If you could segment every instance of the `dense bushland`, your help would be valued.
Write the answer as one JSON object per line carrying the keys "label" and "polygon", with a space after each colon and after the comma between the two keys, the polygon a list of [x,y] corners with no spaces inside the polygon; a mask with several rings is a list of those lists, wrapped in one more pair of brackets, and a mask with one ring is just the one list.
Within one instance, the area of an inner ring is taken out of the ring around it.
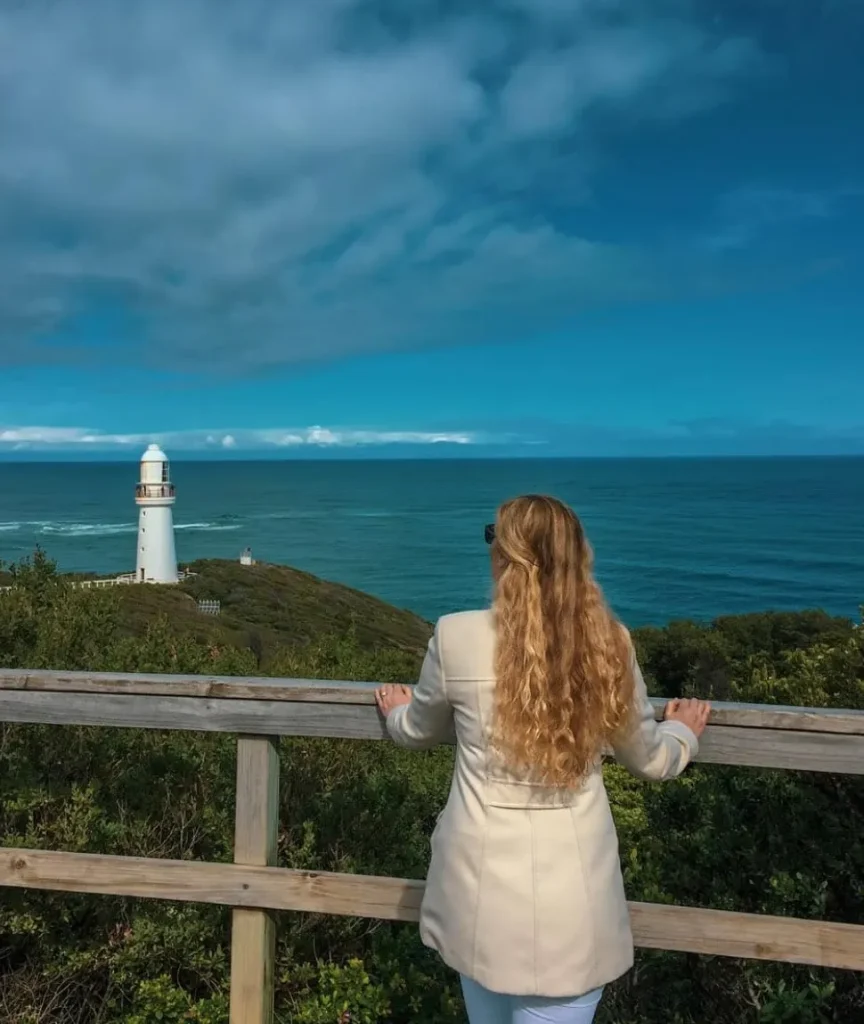
{"label": "dense bushland", "polygon": [[[636,899],[864,923],[864,782],[825,775],[694,766],[678,783],[649,787],[610,764],[605,771],[619,830],[628,892]],[[235,747],[232,737],[0,724],[0,844],[145,856],[231,860]],[[229,914],[219,908],[5,890],[0,898],[0,1023],[5,1024],[226,1024]],[[282,742],[280,865],[422,878],[426,869],[429,833],[446,796],[453,754],[445,749],[415,755],[379,743],[287,740]],[[815,612],[727,618],[708,625],[681,623],[636,633],[642,662],[657,694],[695,693],[720,699],[864,708],[864,628]],[[464,1020],[455,980],[420,944],[414,927],[285,913],[278,918],[278,1020],[309,1024],[446,1023]],[[75,591],[41,555],[12,569],[16,588],[0,596],[0,666],[232,674],[260,674],[260,651],[199,637],[159,616],[134,635],[124,626],[126,612],[116,591]],[[758,1024],[864,1021],[864,986],[859,975],[662,953],[643,953],[633,974],[610,989],[599,1019],[607,1024]],[[272,651],[265,666],[270,675],[389,680],[412,679],[420,656],[400,639],[393,647],[335,623],[336,630]]]}

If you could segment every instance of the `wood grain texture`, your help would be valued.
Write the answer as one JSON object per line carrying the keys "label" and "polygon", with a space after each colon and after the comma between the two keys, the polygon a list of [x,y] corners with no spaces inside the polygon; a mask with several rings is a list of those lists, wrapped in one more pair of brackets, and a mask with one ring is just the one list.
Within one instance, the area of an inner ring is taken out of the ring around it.
{"label": "wood grain texture", "polygon": [[272,866],[276,864],[278,832],[279,792],[279,773],[280,765],[278,740],[268,737],[240,735],[237,744],[234,862],[257,866]]}
{"label": "wood grain texture", "polygon": [[[154,696],[298,702],[305,703],[374,705],[375,682],[265,678],[243,679],[234,677],[64,672],[9,669],[0,669],[0,690],[85,694]],[[864,735],[864,711],[828,708],[806,708],[718,702],[713,705],[711,724],[716,725]],[[657,716],[661,716],[666,700],[655,698],[653,702]]]}
{"label": "wood grain texture", "polygon": [[840,924],[764,915],[747,914],[698,908],[630,902],[630,911],[635,944],[641,948],[678,951],[737,958],[778,961],[860,971],[864,969],[864,926]]}
{"label": "wood grain texture", "polygon": [[300,911],[398,921],[417,922],[424,886],[422,882],[377,877],[294,871],[280,868],[16,849],[0,847],[0,886],[110,895],[121,895],[226,905],[243,908]]}
{"label": "wood grain texture", "polygon": [[20,690],[75,693],[89,693],[183,697],[208,697],[225,699],[274,700],[329,703],[374,704],[374,693],[377,683],[275,678],[262,677],[247,679],[235,677],[63,672],[40,670],[13,670],[0,668],[0,690]]}
{"label": "wood grain texture", "polygon": [[[130,858],[0,848],[0,885],[73,892],[108,894],[350,916],[405,922],[417,922],[424,886],[420,881],[377,877],[305,872],[268,867]],[[637,947],[749,959],[772,960],[840,969],[864,970],[864,926],[653,904],[630,903],[634,937]]]}
{"label": "wood grain texture", "polygon": [[[380,716],[373,705],[359,704],[128,695],[105,693],[76,693],[0,689],[0,721],[51,724],[167,729],[245,734],[363,739],[382,739],[387,736]],[[711,725],[703,735],[697,760],[706,763],[855,774],[864,774],[864,735]]]}
{"label": "wood grain texture", "polygon": [[383,721],[374,706],[253,700],[228,700],[208,698],[148,696],[89,693],[67,693],[0,690],[0,721],[66,725],[79,725],[199,731],[274,736],[299,736],[368,739],[382,739],[386,736]]}
{"label": "wood grain texture", "polygon": [[[270,737],[239,736],[237,746],[234,860],[236,864],[255,866],[275,866],[277,855],[279,801],[279,759],[278,740]],[[230,1008],[230,1024],[272,1024],[274,1011],[274,983],[276,926],[274,916],[267,910],[235,908],[232,914]]]}
{"label": "wood grain texture", "polygon": [[709,726],[701,738],[697,762],[704,763],[837,773],[855,775],[864,774],[864,737],[844,734],[825,734],[780,730]]}

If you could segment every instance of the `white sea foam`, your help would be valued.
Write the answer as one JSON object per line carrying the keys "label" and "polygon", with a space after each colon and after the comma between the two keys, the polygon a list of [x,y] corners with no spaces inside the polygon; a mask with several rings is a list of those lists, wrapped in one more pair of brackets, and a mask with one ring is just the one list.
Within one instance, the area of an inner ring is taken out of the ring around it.
{"label": "white sea foam", "polygon": [[42,524],[38,532],[45,535],[76,537],[100,537],[134,533],[137,528],[136,523],[74,523],[52,522]]}
{"label": "white sea foam", "polygon": [[[95,538],[134,534],[138,528],[136,522],[100,523],[66,522],[58,521],[8,521],[0,523],[0,533],[27,532],[40,535],[62,538],[86,537]],[[215,532],[234,531],[242,528],[239,523],[192,522],[175,524],[175,529],[197,532]]]}
{"label": "white sea foam", "polygon": [[175,524],[175,530],[183,530],[207,532],[213,532],[234,531],[240,529],[240,523],[218,523],[198,522],[200,523]]}

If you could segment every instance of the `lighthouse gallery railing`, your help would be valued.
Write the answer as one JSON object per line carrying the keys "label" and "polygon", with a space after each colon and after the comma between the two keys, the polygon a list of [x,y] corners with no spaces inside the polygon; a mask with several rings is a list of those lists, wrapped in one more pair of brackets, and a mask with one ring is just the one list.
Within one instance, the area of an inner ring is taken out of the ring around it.
{"label": "lighthouse gallery railing", "polygon": [[[300,680],[68,673],[0,669],[0,722],[187,730],[238,734],[234,864],[211,863],[0,848],[0,886],[222,904],[233,908],[230,1024],[268,1024],[272,1020],[275,926],[270,910],[346,915],[405,922],[417,922],[423,890],[422,881],[278,869],[276,859],[280,735],[378,740],[386,736],[373,699],[374,684]],[[646,948],[864,970],[864,926],[645,903],[630,903],[636,945]],[[864,775],[864,711],[717,704],[701,745],[699,760],[706,763]]]}

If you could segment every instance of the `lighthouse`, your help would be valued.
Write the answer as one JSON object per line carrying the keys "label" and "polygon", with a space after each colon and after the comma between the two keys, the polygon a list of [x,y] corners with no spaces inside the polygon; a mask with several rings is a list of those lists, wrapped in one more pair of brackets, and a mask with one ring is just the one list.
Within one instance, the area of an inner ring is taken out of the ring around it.
{"label": "lighthouse", "polygon": [[136,487],[136,503],[140,510],[137,549],[136,582],[147,582],[169,584],[177,583],[179,579],[175,547],[172,509],[175,502],[175,489],[170,480],[169,459],[157,444],[151,444],[143,455],[140,464],[140,480]]}

